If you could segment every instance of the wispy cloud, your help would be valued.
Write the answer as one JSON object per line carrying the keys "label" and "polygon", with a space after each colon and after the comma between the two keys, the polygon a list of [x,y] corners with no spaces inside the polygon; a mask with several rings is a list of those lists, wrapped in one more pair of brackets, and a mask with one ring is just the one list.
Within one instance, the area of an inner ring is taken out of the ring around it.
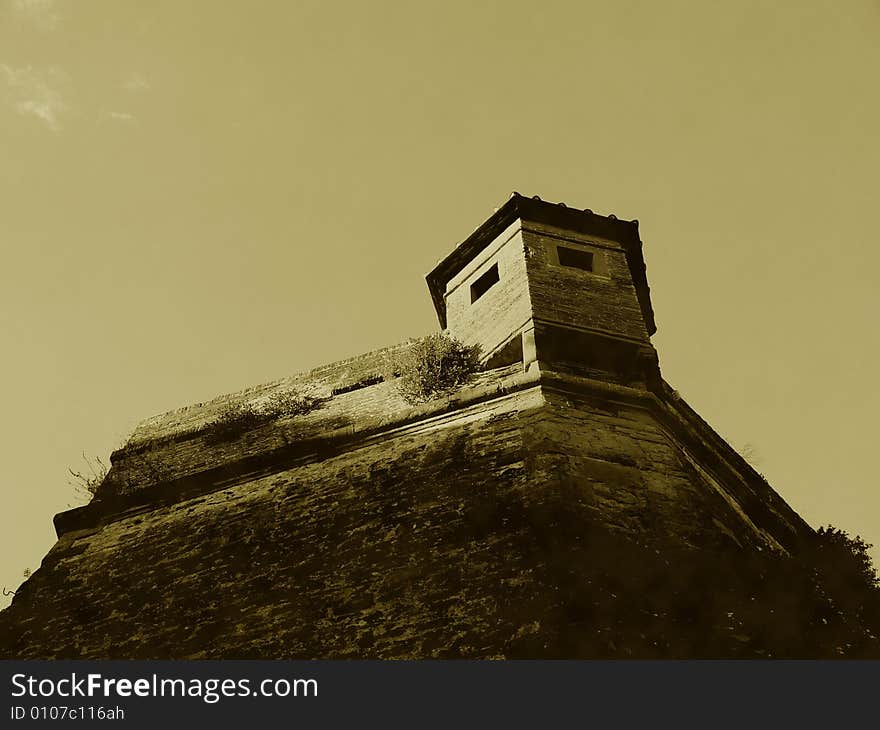
{"label": "wispy cloud", "polygon": [[121,111],[109,110],[103,113],[105,117],[113,121],[121,123],[132,123],[136,121],[136,117],[130,113]]}
{"label": "wispy cloud", "polygon": [[152,87],[149,79],[142,74],[132,73],[123,81],[122,88],[130,92],[138,92],[149,91]]}
{"label": "wispy cloud", "polygon": [[54,132],[61,130],[61,119],[68,109],[62,90],[68,81],[66,75],[56,67],[51,67],[44,71],[35,70],[31,66],[16,68],[0,63],[0,77],[5,83],[4,97],[7,103],[21,116],[33,116]]}
{"label": "wispy cloud", "polygon": [[55,0],[12,0],[12,7],[19,15],[29,20],[42,30],[52,30],[58,27],[61,20],[61,16],[57,9]]}

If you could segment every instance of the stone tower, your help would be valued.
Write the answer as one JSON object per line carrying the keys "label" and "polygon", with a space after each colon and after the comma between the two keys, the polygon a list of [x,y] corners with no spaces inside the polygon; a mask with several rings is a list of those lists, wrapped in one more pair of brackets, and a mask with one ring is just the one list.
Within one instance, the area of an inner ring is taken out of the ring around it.
{"label": "stone tower", "polygon": [[656,331],[637,224],[541,201],[514,193],[504,206],[436,266],[427,279],[441,326],[463,341],[480,345],[489,366],[521,360],[526,368],[537,360],[621,384],[643,382],[656,376],[656,354],[648,338]]}
{"label": "stone tower", "polygon": [[[744,644],[701,613],[717,591],[685,565],[698,564],[706,577],[766,554],[788,555],[813,531],[745,461],[663,381],[650,337],[655,328],[637,223],[514,195],[426,277],[442,328],[483,351],[483,369],[462,389],[414,407],[402,398],[392,373],[408,342],[147,419],[111,458],[111,471],[92,503],[54,517],[59,540],[0,617],[0,642],[8,656],[34,658],[309,658],[685,656],[741,656]],[[232,431],[218,427],[230,413],[255,412],[276,397],[307,393],[312,404]]]}

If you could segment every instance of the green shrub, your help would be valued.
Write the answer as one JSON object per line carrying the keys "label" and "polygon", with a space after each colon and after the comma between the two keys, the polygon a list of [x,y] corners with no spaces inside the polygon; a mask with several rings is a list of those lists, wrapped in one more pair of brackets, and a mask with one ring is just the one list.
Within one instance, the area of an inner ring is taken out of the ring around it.
{"label": "green shrub", "polygon": [[454,390],[467,383],[479,369],[480,346],[476,345],[469,346],[444,333],[436,333],[418,340],[408,349],[402,353],[394,364],[394,369],[400,376],[397,382],[398,390],[405,400],[412,404],[422,403]]}
{"label": "green shrub", "polygon": [[207,430],[208,442],[216,444],[234,439],[246,432],[281,418],[307,414],[324,402],[319,398],[294,391],[286,391],[274,395],[261,404],[247,402],[229,404],[214,421],[210,423]]}

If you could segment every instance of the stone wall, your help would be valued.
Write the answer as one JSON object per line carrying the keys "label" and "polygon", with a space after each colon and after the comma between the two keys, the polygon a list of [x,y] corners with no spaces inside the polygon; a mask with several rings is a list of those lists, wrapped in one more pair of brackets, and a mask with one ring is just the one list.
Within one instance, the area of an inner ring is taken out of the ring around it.
{"label": "stone wall", "polygon": [[[646,342],[648,337],[642,313],[624,250],[619,243],[570,231],[561,233],[550,227],[528,222],[522,233],[528,252],[527,264],[529,288],[535,319],[576,328],[594,329]],[[561,245],[594,252],[597,271],[593,273],[558,265],[555,248]]]}
{"label": "stone wall", "polygon": [[[568,390],[545,389],[547,404],[539,427],[529,433],[529,451],[535,455],[535,480],[565,490],[569,499],[582,503],[592,522],[629,538],[658,542],[676,541],[682,546],[702,549],[723,547],[726,541],[738,548],[784,550],[772,532],[787,532],[787,522],[781,515],[771,531],[759,528],[737,501],[745,488],[743,478],[729,479],[725,483],[710,476],[718,466],[699,463],[688,456],[688,448],[673,436],[652,409],[653,399],[643,403],[618,401]],[[799,523],[793,512],[787,518]]]}
{"label": "stone wall", "polygon": [[[480,344],[484,356],[488,356],[502,345],[513,335],[519,333],[532,316],[522,234],[517,223],[507,229],[489,246],[448,283],[446,297],[447,326],[450,334],[469,344]],[[476,301],[472,303],[470,289],[472,284],[493,265],[498,265],[499,281]]]}
{"label": "stone wall", "polygon": [[[226,485],[206,483],[200,493],[167,493],[184,482],[166,482],[138,509],[105,514],[99,522],[66,531],[0,618],[0,643],[8,656],[35,658],[242,658],[619,656],[621,642],[628,642],[624,655],[652,655],[659,643],[636,627],[654,620],[658,607],[644,607],[624,620],[623,588],[597,586],[639,578],[626,589],[641,597],[643,580],[671,600],[688,588],[677,583],[677,569],[655,559],[662,544],[710,557],[728,546],[745,554],[777,545],[771,532],[757,526],[739,501],[752,488],[677,439],[663,405],[649,392],[514,367],[491,372],[458,394],[414,410],[395,410],[396,397],[387,382],[338,396],[340,412],[361,413],[357,427],[374,424],[333,453],[290,464],[275,460],[274,468],[262,474],[240,473]],[[194,442],[165,442],[164,462],[183,473],[195,469],[200,450]],[[226,445],[230,459],[266,444],[269,433]],[[808,530],[791,511],[774,522],[776,532]],[[698,470],[726,481],[712,484]],[[228,458],[216,452],[208,461]]]}
{"label": "stone wall", "polygon": [[527,486],[521,433],[542,401],[539,388],[532,388],[348,453],[107,524],[98,529],[65,534],[1,618],[2,643],[12,655],[27,657],[397,657],[500,654],[522,622],[507,615],[522,610],[516,598],[528,585],[518,544],[526,527],[511,513]]}
{"label": "stone wall", "polygon": [[194,404],[149,418],[140,423],[120,453],[125,452],[141,444],[190,435],[197,432],[221,414],[230,405],[258,401],[279,392],[294,389],[321,397],[329,397],[335,388],[341,388],[373,376],[386,374],[399,354],[411,345],[408,341],[396,345],[318,367],[308,371],[218,397],[207,402]]}

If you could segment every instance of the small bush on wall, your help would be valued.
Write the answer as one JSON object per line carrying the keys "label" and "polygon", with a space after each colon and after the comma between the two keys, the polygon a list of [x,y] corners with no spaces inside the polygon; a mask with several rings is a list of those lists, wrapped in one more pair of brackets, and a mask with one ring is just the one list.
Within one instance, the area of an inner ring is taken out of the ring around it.
{"label": "small bush on wall", "polygon": [[422,403],[456,389],[468,382],[479,369],[480,346],[476,345],[469,346],[444,333],[435,333],[416,341],[411,348],[402,353],[394,364],[394,369],[400,376],[397,382],[398,390],[407,402],[414,404]]}
{"label": "small bush on wall", "polygon": [[71,477],[68,481],[79,497],[84,498],[88,501],[92,499],[96,494],[101,486],[106,480],[109,470],[106,464],[98,456],[91,462],[83,452],[83,460],[86,465],[86,470],[80,471],[75,471],[69,468],[68,471]]}
{"label": "small bush on wall", "polygon": [[235,439],[242,434],[264,424],[283,418],[309,413],[321,405],[322,399],[292,391],[277,393],[262,404],[244,403],[231,404],[208,426],[208,442],[218,443]]}

